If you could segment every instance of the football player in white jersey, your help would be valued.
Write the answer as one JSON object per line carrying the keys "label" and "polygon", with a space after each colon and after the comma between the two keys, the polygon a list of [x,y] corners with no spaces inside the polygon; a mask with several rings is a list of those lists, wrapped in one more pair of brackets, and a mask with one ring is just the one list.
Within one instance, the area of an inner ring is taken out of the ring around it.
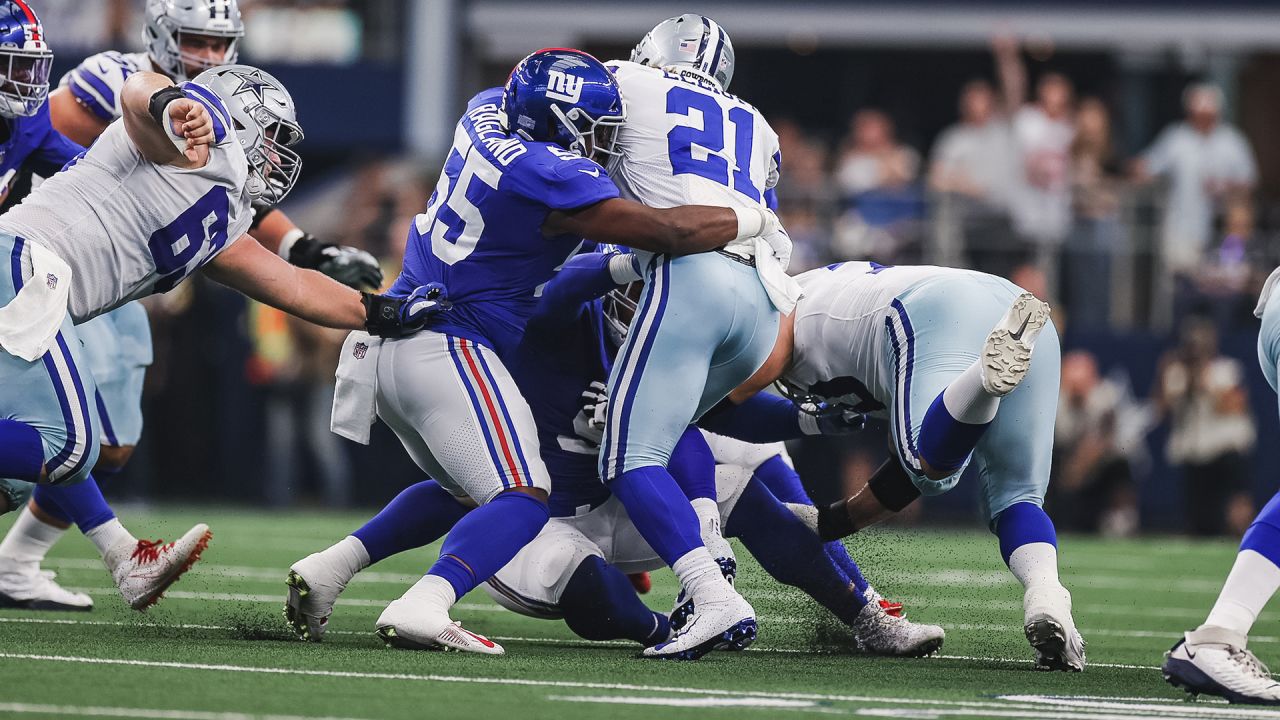
{"label": "football player in white jersey", "polygon": [[[682,432],[754,372],[766,358],[777,331],[780,312],[789,312],[799,291],[784,271],[790,255],[789,239],[780,255],[761,239],[731,243],[718,252],[677,258],[664,255],[644,257],[645,294],[609,380],[609,413],[600,456],[601,477],[620,500],[645,539],[675,572],[695,605],[694,617],[669,641],[644,650],[644,656],[693,660],[716,648],[744,648],[755,639],[754,609],[731,586],[699,530],[715,522],[702,522],[665,467]],[[740,213],[757,213],[766,206],[766,194],[778,182],[778,138],[754,106],[726,92],[733,70],[733,49],[726,32],[709,18],[685,14],[660,23],[635,47],[631,62],[609,62],[628,108],[627,122],[617,131],[617,155],[608,168],[622,195],[656,208],[690,203],[726,206]],[[767,231],[785,239],[785,232],[776,224]]]}
{"label": "football player in white jersey", "polygon": [[[236,0],[148,0],[144,12],[143,40],[148,50],[138,53],[102,52],[87,58],[63,77],[59,89],[49,95],[50,115],[55,128],[85,147],[90,146],[122,112],[122,87],[130,76],[140,71],[158,72],[180,82],[215,67],[235,62],[244,28]],[[97,397],[89,400],[97,406],[102,422],[102,445],[94,474],[100,478],[120,471],[128,462],[144,428],[141,403],[144,374],[152,359],[150,327],[142,304],[129,303],[80,325],[79,332],[98,386]],[[69,593],[43,577],[39,564],[70,523],[85,524],[57,507],[45,508],[31,502],[0,545],[0,605],[9,597],[23,597],[25,607],[58,609],[66,605],[91,610],[92,600],[82,593]],[[377,260],[362,250],[323,243],[294,226],[271,202],[256,202],[252,235],[295,265],[317,269],[357,289],[376,289],[382,282]]]}
{"label": "football player in white jersey", "polygon": [[[76,325],[145,295],[166,291],[197,270],[264,303],[322,325],[396,335],[415,330],[437,305],[424,288],[401,300],[359,293],[317,272],[294,267],[247,237],[254,200],[280,201],[294,185],[301,161],[290,147],[302,137],[290,96],[274,77],[254,68],[234,65],[211,70],[178,88],[165,75],[137,72],[122,86],[122,119],[111,124],[88,152],[0,217],[0,250],[11,259],[0,281],[0,445],[0,477],[41,484],[36,495],[47,485],[75,487],[89,479],[99,453],[100,419],[92,404],[97,384],[85,360]],[[113,517],[85,534],[98,547],[127,601],[137,609],[150,605],[185,568],[208,540],[208,528],[200,524],[174,545],[138,543]],[[111,514],[99,495],[69,499],[90,504],[79,515]]]}
{"label": "football player in white jersey", "polygon": [[819,512],[813,523],[824,540],[842,537],[888,517],[919,497],[949,491],[972,459],[976,464],[985,514],[1010,570],[1024,586],[1024,630],[1041,669],[1080,671],[1085,667],[1084,643],[1072,619],[1070,594],[1059,580],[1055,529],[1042,507],[1049,476],[1060,369],[1060,345],[1045,303],[1002,278],[967,270],[921,266],[887,266],[865,262],[844,262],[807,272],[797,278],[804,291],[794,314],[784,319],[774,351],[757,375],[730,397],[741,401],[777,380],[799,402],[823,401],[859,411],[888,417],[893,458],[875,474],[864,491]]}

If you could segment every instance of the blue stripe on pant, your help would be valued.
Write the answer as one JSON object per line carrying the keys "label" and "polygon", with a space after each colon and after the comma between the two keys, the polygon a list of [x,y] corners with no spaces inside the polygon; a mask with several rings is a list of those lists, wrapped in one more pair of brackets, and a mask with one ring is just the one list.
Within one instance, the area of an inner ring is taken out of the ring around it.
{"label": "blue stripe on pant", "polygon": [[[44,446],[46,471],[52,483],[74,483],[86,477],[96,462],[99,451],[98,417],[93,402],[97,388],[80,352],[80,340],[69,315],[64,321],[50,350],[36,362],[29,362],[0,350],[0,416],[25,423],[39,431]],[[10,303],[30,275],[29,263],[24,258],[24,240],[10,235],[0,234],[0,252],[10,256],[10,272],[0,274],[0,305]]]}
{"label": "blue stripe on pant", "polygon": [[601,454],[601,475],[607,483],[627,471],[650,466],[665,466],[684,429],[762,366],[776,339],[779,317],[753,268],[716,253],[669,258],[658,255],[649,267],[645,294],[609,380],[611,402]]}
{"label": "blue stripe on pant", "polygon": [[[948,491],[958,482],[966,467],[939,481],[927,478],[920,467],[919,444],[921,425],[928,408],[951,381],[978,359],[986,337],[1022,290],[1006,280],[977,274],[944,282],[925,282],[906,291],[894,302],[885,324],[889,339],[885,366],[892,370],[893,399],[889,404],[892,441],[900,461],[923,494],[934,495]],[[1056,330],[1051,323],[1038,337],[1029,373],[1020,386],[1001,401],[1000,410],[970,457],[978,475],[984,512],[989,520],[1016,503],[1027,502],[1042,506],[1048,483],[1060,378],[1060,348]]]}

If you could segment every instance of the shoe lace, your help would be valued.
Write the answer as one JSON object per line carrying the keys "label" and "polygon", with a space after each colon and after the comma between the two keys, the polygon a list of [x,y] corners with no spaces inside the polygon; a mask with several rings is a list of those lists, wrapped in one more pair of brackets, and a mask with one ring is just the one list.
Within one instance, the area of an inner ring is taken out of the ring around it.
{"label": "shoe lace", "polygon": [[1250,651],[1243,649],[1238,649],[1233,651],[1230,655],[1231,660],[1241,667],[1248,674],[1254,676],[1260,679],[1271,680],[1270,672],[1268,667]]}
{"label": "shoe lace", "polygon": [[139,540],[131,556],[131,558],[143,564],[154,562],[159,559],[160,553],[173,547],[173,542],[166,545],[163,539],[156,540]]}
{"label": "shoe lace", "polygon": [[878,605],[887,615],[898,618],[904,618],[905,616],[902,602],[892,602],[880,597],[878,601]]}

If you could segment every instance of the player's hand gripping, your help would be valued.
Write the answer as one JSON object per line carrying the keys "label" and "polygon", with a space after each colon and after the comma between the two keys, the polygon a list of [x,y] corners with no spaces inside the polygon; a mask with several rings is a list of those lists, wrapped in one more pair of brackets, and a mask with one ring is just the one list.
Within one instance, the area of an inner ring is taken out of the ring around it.
{"label": "player's hand gripping", "polygon": [[201,158],[197,147],[214,144],[215,137],[212,119],[204,105],[188,98],[174,100],[166,106],[165,111],[170,122],[173,134],[186,139],[185,148],[181,148],[184,155],[190,162],[199,163]]}
{"label": "player's hand gripping", "polygon": [[353,247],[323,242],[308,233],[294,242],[289,251],[288,261],[293,265],[316,270],[352,288],[364,290],[377,290],[383,282],[383,274],[377,259],[366,251]]}
{"label": "player's hand gripping", "polygon": [[824,403],[806,403],[800,406],[800,427],[807,435],[844,435],[864,430],[867,420],[865,414],[841,405]]}
{"label": "player's hand gripping", "polygon": [[366,312],[366,331],[373,335],[390,338],[398,338],[411,335],[421,330],[430,319],[450,308],[452,304],[446,299],[444,286],[439,283],[429,283],[414,289],[406,298],[393,298],[379,294],[361,293]]}
{"label": "player's hand gripping", "polygon": [[608,404],[609,400],[606,383],[599,381],[593,381],[590,385],[581,395],[583,406],[579,413],[574,417],[573,424],[575,433],[581,438],[597,446],[601,444],[607,420]]}

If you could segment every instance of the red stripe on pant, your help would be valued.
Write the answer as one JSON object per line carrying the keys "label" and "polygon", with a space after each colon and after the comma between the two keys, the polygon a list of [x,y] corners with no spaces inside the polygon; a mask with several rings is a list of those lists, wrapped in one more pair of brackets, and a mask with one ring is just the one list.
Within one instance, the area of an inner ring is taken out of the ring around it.
{"label": "red stripe on pant", "polygon": [[[498,412],[488,387],[483,376],[480,372],[471,353],[471,342],[464,339],[459,339],[459,346],[475,384],[479,387],[487,409],[491,423],[497,435],[504,459],[516,487],[520,487],[529,484],[521,478],[514,459],[514,455],[503,428],[502,418]],[[494,388],[494,394],[498,389]]]}

